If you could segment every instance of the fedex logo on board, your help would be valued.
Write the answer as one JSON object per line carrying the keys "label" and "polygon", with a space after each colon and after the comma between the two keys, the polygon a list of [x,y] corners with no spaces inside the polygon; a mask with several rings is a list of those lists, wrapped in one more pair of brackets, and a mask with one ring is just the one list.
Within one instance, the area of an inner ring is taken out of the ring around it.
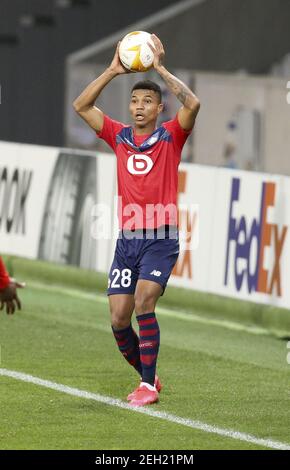
{"label": "fedex logo on board", "polygon": [[246,215],[234,216],[240,200],[240,192],[241,182],[240,178],[233,178],[232,182],[229,215],[226,256],[226,260],[224,284],[228,286],[229,280],[229,271],[233,273],[235,287],[239,292],[245,282],[249,294],[253,291],[273,295],[274,289],[278,296],[282,296],[281,277],[281,268],[280,264],[287,233],[288,227],[269,222],[269,215],[271,210],[275,205],[276,184],[272,182],[262,182],[261,193],[259,208],[259,212],[256,217],[251,220]]}

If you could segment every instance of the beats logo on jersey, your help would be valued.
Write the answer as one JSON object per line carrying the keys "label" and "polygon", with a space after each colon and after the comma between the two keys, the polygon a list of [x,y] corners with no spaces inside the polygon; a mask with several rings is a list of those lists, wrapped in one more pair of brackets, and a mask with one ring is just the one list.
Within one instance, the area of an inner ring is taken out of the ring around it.
{"label": "beats logo on jersey", "polygon": [[149,156],[142,154],[132,154],[128,159],[127,164],[127,168],[130,174],[145,174],[149,173],[153,166],[153,162]]}

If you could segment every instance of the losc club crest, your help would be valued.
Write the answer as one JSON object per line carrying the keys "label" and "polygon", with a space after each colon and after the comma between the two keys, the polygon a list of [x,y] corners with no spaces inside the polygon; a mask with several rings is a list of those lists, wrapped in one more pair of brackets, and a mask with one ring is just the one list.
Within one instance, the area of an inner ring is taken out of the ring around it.
{"label": "losc club crest", "polygon": [[153,166],[153,162],[151,158],[149,156],[142,154],[133,154],[128,158],[127,165],[128,172],[135,175],[140,174],[145,174],[149,173]]}

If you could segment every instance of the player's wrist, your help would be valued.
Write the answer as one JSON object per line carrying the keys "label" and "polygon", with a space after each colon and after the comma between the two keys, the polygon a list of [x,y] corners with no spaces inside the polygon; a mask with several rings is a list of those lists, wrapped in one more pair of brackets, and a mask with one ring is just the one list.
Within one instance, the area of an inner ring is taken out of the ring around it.
{"label": "player's wrist", "polygon": [[10,283],[10,279],[8,274],[6,270],[3,262],[1,262],[1,257],[0,259],[0,291],[5,289]]}
{"label": "player's wrist", "polygon": [[120,74],[112,67],[108,67],[106,70],[106,73],[110,76],[108,77],[113,78],[117,76],[118,75]]}
{"label": "player's wrist", "polygon": [[10,282],[10,281],[9,277],[4,277],[6,278],[0,278],[0,292],[2,292],[9,286]]}
{"label": "player's wrist", "polygon": [[155,70],[161,75],[167,71],[164,65],[162,64],[155,66]]}

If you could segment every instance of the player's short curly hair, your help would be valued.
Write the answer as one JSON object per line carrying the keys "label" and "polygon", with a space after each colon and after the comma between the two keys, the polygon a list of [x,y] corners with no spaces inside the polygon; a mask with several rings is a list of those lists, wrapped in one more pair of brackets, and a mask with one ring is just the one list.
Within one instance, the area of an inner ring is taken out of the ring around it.
{"label": "player's short curly hair", "polygon": [[150,80],[144,80],[136,83],[133,87],[131,91],[131,93],[135,90],[143,89],[148,90],[152,90],[156,92],[159,98],[159,102],[163,101],[162,100],[162,92],[160,86],[156,83]]}

